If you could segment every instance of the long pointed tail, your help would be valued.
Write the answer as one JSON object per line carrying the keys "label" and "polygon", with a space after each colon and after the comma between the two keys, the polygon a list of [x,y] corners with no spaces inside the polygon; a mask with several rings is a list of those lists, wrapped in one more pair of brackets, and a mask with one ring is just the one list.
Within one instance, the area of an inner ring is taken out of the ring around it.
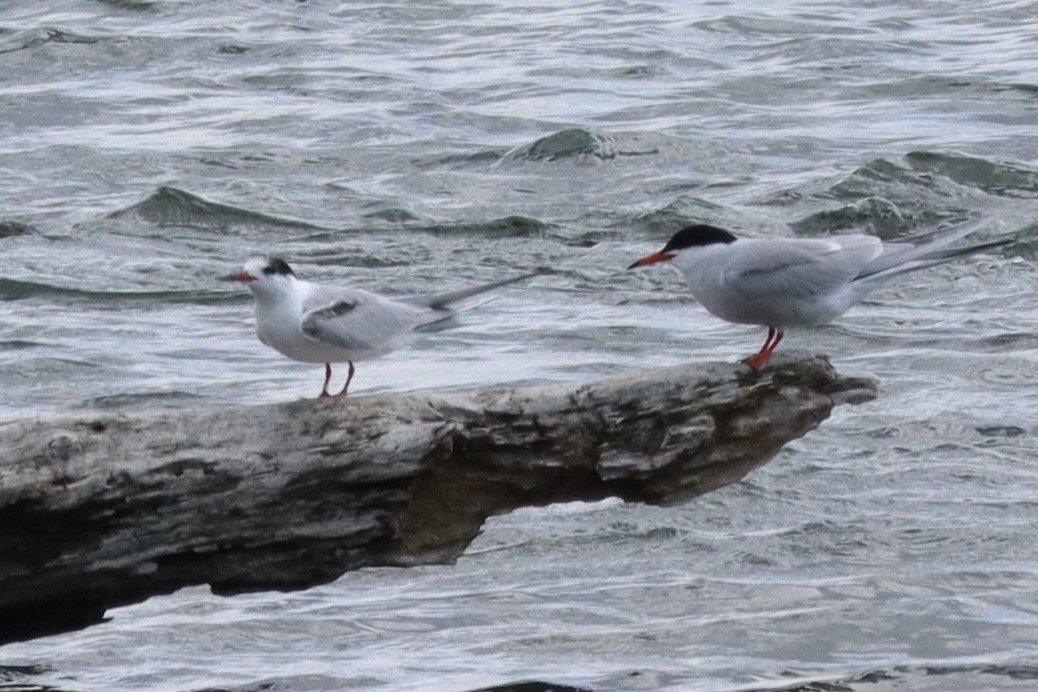
{"label": "long pointed tail", "polygon": [[407,299],[407,302],[437,310],[445,310],[452,304],[463,300],[504,286],[526,280],[543,273],[538,271],[501,280],[490,283],[450,292],[425,296],[418,296]]}
{"label": "long pointed tail", "polygon": [[1012,243],[1015,239],[1007,238],[964,247],[947,247],[953,243],[964,238],[980,228],[983,224],[979,222],[971,222],[943,231],[929,233],[919,237],[934,238],[931,242],[920,245],[914,245],[900,248],[895,244],[881,255],[864,266],[854,280],[858,281],[883,279],[945,263],[954,259]]}

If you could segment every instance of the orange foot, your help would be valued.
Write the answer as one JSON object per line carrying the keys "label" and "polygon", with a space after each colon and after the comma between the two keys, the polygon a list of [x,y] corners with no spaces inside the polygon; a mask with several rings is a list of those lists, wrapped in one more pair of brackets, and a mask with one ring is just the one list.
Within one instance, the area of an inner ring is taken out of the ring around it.
{"label": "orange foot", "polygon": [[742,362],[749,366],[754,371],[758,370],[766,364],[772,355],[775,349],[783,338],[784,334],[782,330],[769,326],[768,335],[760,351],[744,359]]}
{"label": "orange foot", "polygon": [[755,371],[758,370],[764,366],[768,361],[772,354],[770,351],[762,351],[746,358],[741,361]]}

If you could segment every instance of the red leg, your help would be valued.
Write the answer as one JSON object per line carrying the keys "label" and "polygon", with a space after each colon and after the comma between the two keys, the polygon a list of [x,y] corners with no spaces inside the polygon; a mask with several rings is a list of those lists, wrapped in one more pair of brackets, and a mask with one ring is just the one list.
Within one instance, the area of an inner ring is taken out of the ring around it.
{"label": "red leg", "polygon": [[753,370],[758,370],[766,364],[772,355],[779,342],[783,339],[784,333],[776,328],[769,327],[768,335],[759,352],[750,356],[742,361]]}
{"label": "red leg", "polygon": [[330,363],[325,363],[325,377],[321,393],[320,392],[319,398],[325,398],[330,396],[330,395],[327,389],[329,384],[332,373]]}
{"label": "red leg", "polygon": [[343,388],[336,396],[336,398],[345,398],[348,393],[348,388],[353,378],[355,372],[355,368],[353,362],[348,360],[348,376],[345,384]]}

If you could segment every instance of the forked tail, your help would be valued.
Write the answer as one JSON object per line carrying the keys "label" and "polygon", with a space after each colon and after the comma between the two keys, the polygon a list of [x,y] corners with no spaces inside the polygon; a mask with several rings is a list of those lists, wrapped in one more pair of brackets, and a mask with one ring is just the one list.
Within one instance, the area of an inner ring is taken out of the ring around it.
{"label": "forked tail", "polygon": [[892,244],[893,248],[866,264],[853,281],[876,281],[938,265],[955,259],[1012,243],[1015,239],[1007,238],[964,247],[947,247],[953,243],[971,234],[983,225],[981,222],[971,222],[943,231],[932,232],[912,239],[916,240],[922,237],[933,238],[931,242],[899,248],[896,243]]}

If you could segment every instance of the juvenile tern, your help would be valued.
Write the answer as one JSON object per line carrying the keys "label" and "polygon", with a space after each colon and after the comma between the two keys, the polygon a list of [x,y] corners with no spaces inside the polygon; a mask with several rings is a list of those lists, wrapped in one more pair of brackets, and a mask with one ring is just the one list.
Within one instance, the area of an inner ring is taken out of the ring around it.
{"label": "juvenile tern", "polygon": [[978,221],[886,244],[876,237],[862,234],[834,236],[822,239],[741,239],[726,230],[705,224],[691,225],[677,232],[661,250],[635,261],[628,269],[664,262],[672,263],[684,274],[693,295],[710,313],[730,322],[766,326],[769,334],[760,350],[742,361],[756,371],[768,361],[788,328],[828,323],[843,314],[869,292],[894,277],[1012,242],[1004,239],[963,247],[949,247],[984,225]]}
{"label": "juvenile tern", "polygon": [[299,279],[283,259],[273,257],[251,259],[244,264],[244,269],[222,278],[247,285],[255,298],[256,330],[260,341],[291,359],[307,363],[325,363],[325,377],[320,397],[327,397],[332,363],[348,362],[348,373],[345,385],[335,397],[344,398],[355,372],[354,362],[384,355],[398,346],[415,332],[443,327],[456,313],[450,305],[470,297],[536,276],[531,273],[452,292],[399,299],[391,299],[362,289],[326,286]]}

